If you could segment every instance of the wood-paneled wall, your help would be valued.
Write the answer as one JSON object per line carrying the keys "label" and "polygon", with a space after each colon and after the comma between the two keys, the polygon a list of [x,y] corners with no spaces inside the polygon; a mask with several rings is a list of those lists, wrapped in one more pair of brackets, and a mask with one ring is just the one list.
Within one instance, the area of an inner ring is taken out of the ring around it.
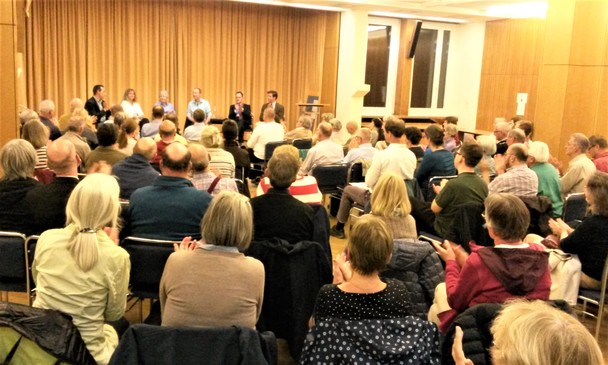
{"label": "wood-paneled wall", "polygon": [[535,114],[539,70],[543,52],[545,25],[544,20],[518,20],[504,20],[487,22],[486,27],[481,75],[479,100],[476,127],[480,129],[492,130],[494,117],[504,117],[509,118],[515,115],[517,106],[516,97],[517,93],[528,93],[528,101],[526,107],[526,118]]}
{"label": "wood-paneled wall", "polygon": [[17,125],[16,121],[17,113],[17,91],[15,62],[17,30],[16,23],[15,10],[16,2],[12,0],[8,1],[0,1],[0,43],[2,46],[2,51],[0,55],[0,72],[1,76],[0,91],[0,146],[9,140],[15,137],[17,133]]}

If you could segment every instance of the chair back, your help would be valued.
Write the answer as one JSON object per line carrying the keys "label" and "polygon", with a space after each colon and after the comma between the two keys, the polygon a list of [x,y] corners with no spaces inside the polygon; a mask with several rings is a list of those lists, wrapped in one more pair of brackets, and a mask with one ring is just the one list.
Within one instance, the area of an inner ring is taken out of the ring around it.
{"label": "chair back", "polygon": [[562,218],[564,222],[570,222],[578,220],[582,220],[586,215],[587,211],[587,204],[584,193],[574,193],[568,195],[563,203],[563,207]]}
{"label": "chair back", "polygon": [[159,286],[166,262],[170,254],[174,251],[173,246],[174,241],[151,239],[129,236],[121,241],[121,246],[129,253],[131,262],[130,283],[130,289],[134,296],[141,298],[147,298],[158,299],[159,295]]}
{"label": "chair back", "polygon": [[363,175],[363,164],[360,160],[359,162],[355,162],[351,164],[349,172],[349,177],[348,181],[351,182],[363,182],[365,181],[365,177]]}
{"label": "chair back", "polygon": [[251,197],[250,195],[250,191],[248,185],[243,180],[236,178],[232,179],[235,181],[238,191],[240,194],[245,196],[249,198]]}
{"label": "chair back", "polygon": [[[608,254],[605,259],[605,262],[603,270],[600,290],[580,288],[579,291],[578,299],[583,301],[582,313],[596,318],[595,338],[597,341],[599,337],[602,320],[605,315],[606,294],[608,283]],[[592,303],[598,306],[598,310],[597,315],[587,312],[586,307],[588,302]]]}
{"label": "chair back", "polygon": [[295,139],[292,141],[292,145],[298,149],[300,150],[304,149],[308,149],[312,148],[312,139]]}
{"label": "chair back", "polygon": [[316,165],[312,166],[311,175],[316,178],[319,189],[322,194],[330,194],[339,192],[341,187],[346,186],[349,168],[349,164],[345,164],[339,163],[341,164]]}
{"label": "chair back", "polygon": [[25,255],[27,275],[26,287],[26,291],[28,294],[28,302],[31,307],[35,293],[35,285],[32,274],[32,267],[35,255],[36,248],[39,237],[38,235],[33,235],[27,237],[25,244]]}
{"label": "chair back", "polygon": [[268,142],[265,146],[265,162],[267,162],[272,156],[275,149],[280,146],[285,144],[289,144],[285,141],[276,141],[274,142]]}
{"label": "chair back", "polygon": [[459,175],[450,175],[448,176],[435,176],[430,178],[429,180],[426,199],[427,202],[431,202],[435,198],[436,194],[434,191],[433,187],[440,184],[443,179],[445,179],[449,180],[457,177]]}
{"label": "chair back", "polygon": [[26,292],[27,288],[26,259],[25,260],[26,242],[26,237],[23,233],[0,231],[0,291]]}

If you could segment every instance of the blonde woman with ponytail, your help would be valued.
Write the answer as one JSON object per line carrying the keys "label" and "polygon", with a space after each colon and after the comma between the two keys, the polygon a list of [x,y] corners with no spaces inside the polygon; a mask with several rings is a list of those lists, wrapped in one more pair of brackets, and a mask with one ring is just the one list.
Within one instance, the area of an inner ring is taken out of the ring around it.
{"label": "blonde woman with ponytail", "polygon": [[130,268],[129,255],[111,239],[104,229],[116,228],[119,210],[119,185],[113,176],[97,173],[86,176],[74,189],[67,203],[66,212],[67,221],[65,228],[45,231],[38,241],[32,271],[37,293],[34,307],[58,310],[71,316],[90,352],[99,365],[107,364],[118,343],[118,336],[113,327],[105,322],[120,320],[125,312]]}

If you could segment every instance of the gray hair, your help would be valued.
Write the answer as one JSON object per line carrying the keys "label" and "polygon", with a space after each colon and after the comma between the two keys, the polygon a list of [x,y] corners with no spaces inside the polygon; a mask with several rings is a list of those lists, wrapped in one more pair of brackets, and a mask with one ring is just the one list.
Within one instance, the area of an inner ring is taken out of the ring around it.
{"label": "gray hair", "polygon": [[528,155],[534,158],[536,162],[541,163],[546,163],[549,159],[550,155],[549,148],[547,144],[541,141],[534,141],[529,144],[528,151]]}
{"label": "gray hair", "polygon": [[221,246],[237,247],[241,251],[245,251],[249,246],[252,238],[253,226],[253,215],[251,206],[248,198],[236,192],[222,191],[214,197],[202,220],[201,229],[203,239],[206,243]]}
{"label": "gray hair", "polygon": [[21,139],[15,139],[8,142],[0,151],[0,163],[4,174],[1,180],[11,180],[24,179],[33,176],[36,163],[36,151],[32,145],[28,141]]}

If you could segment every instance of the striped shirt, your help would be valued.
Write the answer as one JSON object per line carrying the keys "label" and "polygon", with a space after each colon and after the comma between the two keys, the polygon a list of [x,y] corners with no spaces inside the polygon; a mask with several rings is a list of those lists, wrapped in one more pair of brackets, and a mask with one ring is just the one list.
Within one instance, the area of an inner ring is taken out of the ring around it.
{"label": "striped shirt", "polygon": [[[309,204],[321,204],[322,200],[322,195],[318,187],[316,179],[312,176],[297,176],[296,180],[289,188],[289,193],[301,202]],[[266,193],[271,187],[270,182],[268,177],[261,180],[256,192],[256,196],[260,196]]]}

